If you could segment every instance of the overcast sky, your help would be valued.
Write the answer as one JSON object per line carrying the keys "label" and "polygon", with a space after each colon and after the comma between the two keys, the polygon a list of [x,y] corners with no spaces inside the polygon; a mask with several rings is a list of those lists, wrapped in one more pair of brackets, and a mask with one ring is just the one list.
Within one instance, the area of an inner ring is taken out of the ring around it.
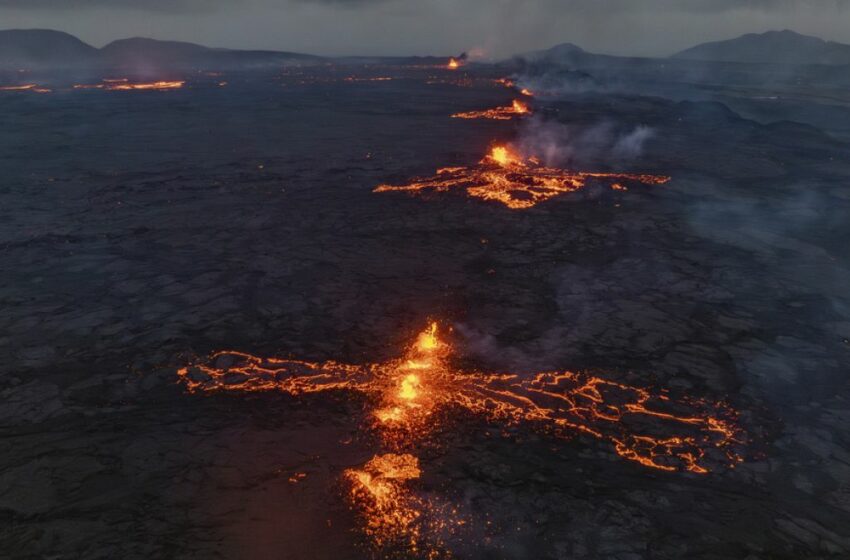
{"label": "overcast sky", "polygon": [[280,49],[326,55],[345,54],[449,54],[477,48],[493,58],[570,42],[595,52],[638,55],[666,55],[699,42],[733,37],[744,33],[786,28],[850,44],[850,0],[285,0],[0,0],[0,28],[52,28],[69,32],[98,47],[116,38],[136,36],[193,41],[217,47]]}

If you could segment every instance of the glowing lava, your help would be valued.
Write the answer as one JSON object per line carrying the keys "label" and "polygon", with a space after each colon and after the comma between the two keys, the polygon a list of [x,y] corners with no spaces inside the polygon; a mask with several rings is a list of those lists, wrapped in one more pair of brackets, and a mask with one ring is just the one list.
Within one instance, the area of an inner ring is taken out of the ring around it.
{"label": "glowing lava", "polygon": [[0,91],[24,91],[31,90],[37,87],[37,84],[23,84],[25,85],[7,86],[0,86]]}
{"label": "glowing lava", "polygon": [[[365,532],[377,547],[400,547],[433,559],[445,554],[444,539],[465,524],[456,510],[419,496],[410,485],[421,476],[419,461],[411,452],[428,441],[442,422],[450,421],[452,411],[475,415],[487,422],[535,428],[558,440],[581,436],[606,442],[617,455],[646,467],[666,471],[686,471],[702,474],[724,466],[733,467],[743,460],[735,449],[742,441],[742,432],[736,425],[734,412],[725,405],[691,398],[676,401],[666,394],[578,373],[563,371],[530,374],[463,371],[452,366],[453,348],[438,336],[438,323],[431,323],[398,360],[363,365],[264,358],[236,352],[216,352],[208,361],[180,369],[177,373],[190,392],[230,392],[281,391],[295,396],[330,391],[363,393],[374,406],[371,425],[391,453],[377,455],[362,467],[345,471],[352,506],[362,517]],[[511,157],[508,151],[493,153],[493,158]]]}
{"label": "glowing lava", "polygon": [[450,59],[447,65],[447,68],[451,70],[455,70],[459,68],[460,68],[461,64],[458,60],[454,58],[450,58]]}
{"label": "glowing lava", "polygon": [[186,82],[181,80],[169,81],[139,82],[131,82],[124,77],[119,79],[104,79],[101,83],[95,84],[81,84],[73,85],[74,89],[100,89],[110,91],[122,91],[145,90],[163,91],[183,88]]}
{"label": "glowing lava", "polygon": [[507,146],[497,146],[474,167],[450,167],[438,169],[436,175],[424,178],[417,178],[407,185],[380,185],[374,189],[374,193],[393,192],[406,192],[416,195],[432,192],[465,191],[470,197],[499,202],[512,209],[526,209],[557,196],[584,188],[592,180],[609,181],[613,190],[624,190],[623,182],[659,185],[668,182],[671,177],[645,174],[578,172],[542,166],[536,158],[524,159]]}
{"label": "glowing lava", "polygon": [[344,473],[350,484],[350,497],[353,504],[358,504],[366,513],[364,531],[378,547],[387,547],[393,545],[401,545],[404,549],[418,548],[421,537],[418,522],[424,509],[413,494],[407,491],[407,481],[418,479],[421,473],[417,457],[409,454],[386,454],[376,456],[359,469],[349,469]]}
{"label": "glowing lava", "polygon": [[24,85],[6,86],[0,86],[0,92],[23,92],[25,91],[39,93],[49,93],[53,90],[44,87],[40,87],[36,84],[22,84]]}
{"label": "glowing lava", "polygon": [[430,419],[438,409],[458,409],[477,414],[488,421],[535,426],[557,437],[586,435],[609,443],[620,456],[647,466],[663,470],[685,470],[702,473],[709,471],[709,464],[734,466],[740,459],[732,449],[740,435],[734,424],[734,414],[725,406],[693,399],[674,401],[664,393],[654,394],[649,390],[574,372],[560,371],[530,374],[459,371],[451,366],[453,348],[438,337],[435,323],[417,338],[402,358],[383,363],[358,365],[263,358],[236,352],[223,352],[212,355],[209,361],[180,369],[178,375],[190,391],[219,392],[280,391],[295,395],[331,391],[348,391],[364,393],[375,403],[375,424],[388,444],[398,449],[407,448],[417,441],[427,437]]}
{"label": "glowing lava", "polygon": [[496,108],[487,110],[456,113],[451,118],[476,119],[509,120],[517,117],[530,115],[531,111],[527,104],[519,100],[514,100],[510,106]]}

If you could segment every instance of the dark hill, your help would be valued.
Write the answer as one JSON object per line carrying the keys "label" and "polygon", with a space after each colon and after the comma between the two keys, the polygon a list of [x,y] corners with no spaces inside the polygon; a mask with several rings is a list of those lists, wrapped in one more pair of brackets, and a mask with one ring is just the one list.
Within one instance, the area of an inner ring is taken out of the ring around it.
{"label": "dark hill", "polygon": [[101,49],[97,49],[66,33],[47,30],[9,30],[0,32],[0,67],[10,68],[27,67],[66,69],[76,67],[90,67],[131,70],[142,73],[154,73],[172,70],[199,69],[224,69],[230,67],[251,67],[317,60],[322,58],[293,52],[217,49],[191,43],[140,38],[125,39],[112,42]]}
{"label": "dark hill", "polygon": [[295,60],[315,60],[321,58],[310,55],[278,51],[233,50],[227,49],[215,49],[187,42],[165,41],[142,38],[132,38],[113,42],[100,49],[105,62],[111,66],[139,68],[179,68],[183,67],[202,68],[221,68],[231,66],[256,66],[289,62]]}
{"label": "dark hill", "polygon": [[850,45],[823,40],[818,38],[799,34],[789,30],[771,31],[760,34],[747,34],[735,39],[700,44],[675,54],[670,58],[690,60],[752,63],[816,64],[839,65],[850,64]]}
{"label": "dark hill", "polygon": [[50,30],[31,29],[33,30],[0,30],[0,66],[58,66],[73,63],[89,64],[97,59],[99,55],[99,50],[66,33]]}

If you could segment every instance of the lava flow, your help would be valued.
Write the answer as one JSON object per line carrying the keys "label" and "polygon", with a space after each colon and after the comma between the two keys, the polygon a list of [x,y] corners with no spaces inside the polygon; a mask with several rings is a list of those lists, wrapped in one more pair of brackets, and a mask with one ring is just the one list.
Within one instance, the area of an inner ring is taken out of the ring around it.
{"label": "lava flow", "polygon": [[363,517],[363,531],[370,540],[372,547],[381,558],[393,558],[397,550],[405,559],[415,554],[432,560],[450,556],[446,542],[447,538],[457,533],[465,524],[456,509],[447,504],[441,504],[413,492],[411,486],[421,475],[419,460],[411,454],[388,453],[375,456],[362,467],[345,471],[344,478],[349,484],[348,497],[351,504]]}
{"label": "lava flow", "polygon": [[450,116],[453,118],[472,119],[509,120],[518,117],[531,115],[531,111],[527,104],[518,100],[514,100],[510,106],[500,107],[487,110],[456,113]]}
{"label": "lava flow", "polygon": [[732,450],[740,435],[734,424],[734,414],[725,406],[694,399],[674,400],[664,393],[653,394],[650,390],[573,372],[557,371],[531,374],[461,371],[452,367],[452,346],[438,337],[437,323],[433,323],[399,359],[381,363],[354,365],[332,361],[312,362],[259,357],[237,352],[222,352],[212,355],[209,361],[180,369],[178,375],[190,391],[219,392],[281,391],[295,396],[334,390],[364,393],[374,402],[373,425],[379,430],[385,443],[395,450],[409,449],[414,442],[427,436],[438,410],[456,409],[471,412],[487,420],[510,425],[529,424],[560,438],[581,434],[610,443],[617,455],[649,467],[667,471],[684,470],[706,474],[710,464],[734,466],[741,458]]}
{"label": "lava flow", "polygon": [[25,85],[5,86],[0,86],[0,92],[21,92],[26,91],[38,93],[49,93],[53,90],[44,87],[40,87],[36,84],[23,84]]}
{"label": "lava flow", "polygon": [[424,178],[418,178],[406,185],[379,185],[372,192],[407,192],[418,195],[430,192],[445,192],[453,190],[463,190],[472,197],[499,202],[512,209],[526,209],[557,196],[584,188],[591,180],[610,181],[612,190],[625,190],[623,182],[629,182],[658,185],[668,182],[671,177],[645,174],[578,172],[543,166],[535,157],[524,159],[507,146],[497,146],[474,167],[448,167],[438,169],[436,175]]}
{"label": "lava flow", "polygon": [[460,68],[461,64],[459,60],[454,58],[450,58],[449,62],[447,64],[447,68],[451,70],[455,70],[459,68]]}
{"label": "lava flow", "polygon": [[101,83],[95,84],[81,84],[73,85],[74,89],[100,89],[110,91],[154,90],[159,91],[179,89],[185,85],[185,81],[178,80],[172,81],[136,82],[131,82],[125,78],[119,79],[104,79]]}
{"label": "lava flow", "polygon": [[345,471],[352,507],[362,515],[365,532],[377,547],[401,547],[433,559],[442,555],[446,537],[456,533],[465,523],[455,509],[418,496],[411,485],[422,475],[418,459],[411,452],[426,442],[454,412],[471,414],[506,427],[529,426],[560,440],[581,436],[606,442],[616,455],[653,469],[704,474],[715,468],[736,466],[742,459],[735,449],[742,441],[742,433],[735,423],[736,415],[727,406],[697,399],[674,400],[665,393],[563,370],[530,374],[466,371],[453,367],[453,347],[438,336],[438,323],[430,324],[400,358],[381,363],[354,365],[334,361],[316,362],[259,357],[239,352],[218,352],[208,360],[179,370],[178,375],[190,392],[234,392],[279,391],[295,396],[329,391],[362,393],[372,405],[369,424],[391,453],[379,454],[362,467]]}

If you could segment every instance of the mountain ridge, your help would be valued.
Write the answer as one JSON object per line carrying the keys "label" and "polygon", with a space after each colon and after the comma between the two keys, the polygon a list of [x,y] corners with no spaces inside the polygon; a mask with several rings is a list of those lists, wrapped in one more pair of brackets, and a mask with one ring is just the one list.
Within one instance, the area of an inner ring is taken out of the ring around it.
{"label": "mountain ridge", "polygon": [[732,39],[702,43],[673,54],[670,58],[681,60],[754,63],[791,64],[814,64],[837,65],[850,64],[850,45],[826,40],[785,29],[780,31],[769,31],[762,33],[750,33]]}
{"label": "mountain ridge", "polygon": [[65,32],[41,29],[0,30],[0,66],[12,67],[31,66],[46,68],[76,66],[88,67],[135,68],[146,70],[163,70],[181,68],[218,68],[232,64],[245,65],[260,65],[302,61],[318,61],[324,58],[314,55],[284,51],[264,50],[241,50],[209,47],[189,42],[161,40],[137,37],[116,40],[98,49]]}

